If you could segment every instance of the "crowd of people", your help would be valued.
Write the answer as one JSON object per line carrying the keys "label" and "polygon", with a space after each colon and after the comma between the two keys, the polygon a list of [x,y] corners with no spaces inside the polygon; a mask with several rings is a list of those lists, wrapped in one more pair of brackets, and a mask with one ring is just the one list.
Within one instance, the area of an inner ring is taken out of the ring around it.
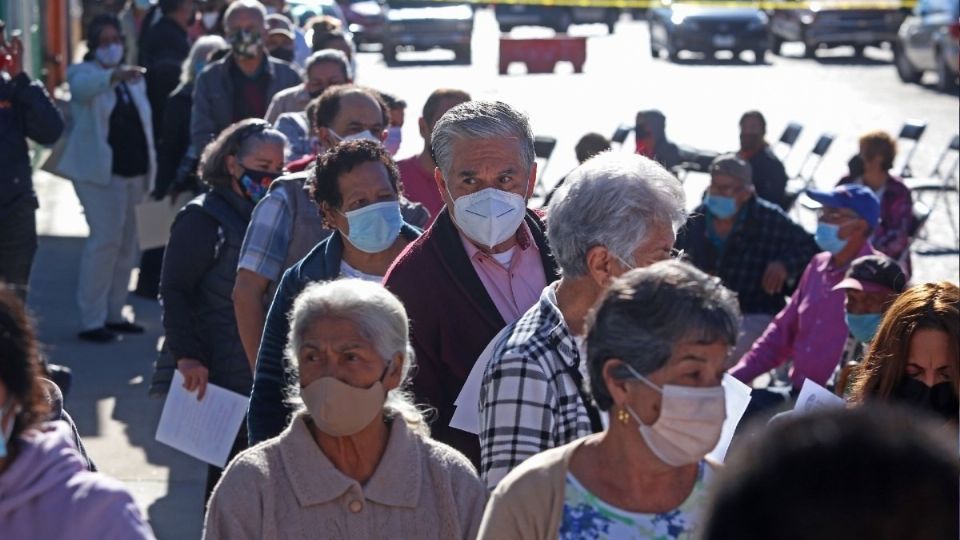
{"label": "crowd of people", "polygon": [[[427,98],[418,121],[423,151],[400,160],[396,155],[407,102],[357,74],[349,34],[330,18],[294,21],[281,0],[160,0],[156,5],[133,0],[121,15],[96,15],[86,28],[87,55],[68,71],[72,127],[65,135],[63,118],[42,86],[22,71],[20,42],[0,37],[0,186],[0,391],[0,531],[15,538],[153,538],[131,496],[119,483],[96,471],[52,382],[24,302],[37,241],[27,140],[49,145],[63,138],[47,167],[73,182],[90,228],[78,271],[79,339],[105,345],[145,329],[123,315],[131,272],[140,263],[138,293],[160,299],[165,337],[152,385],[162,392],[176,369],[201,403],[211,383],[250,398],[225,469],[211,466],[206,481],[204,539],[360,538],[608,539],[755,538],[956,538],[960,533],[960,465],[957,442],[960,384],[960,290],[955,282],[913,283],[910,279],[911,193],[891,171],[896,143],[882,131],[864,134],[853,170],[832,189],[806,191],[821,206],[815,235],[790,218],[785,169],[765,140],[766,122],[759,110],[742,114],[738,149],[713,159],[703,200],[689,213],[676,169],[681,159],[659,110],[637,113],[635,152],[613,151],[604,136],[589,132],[577,145],[578,167],[565,176],[540,209],[529,208],[537,177],[532,120],[508,103],[473,100],[465,89],[439,88]],[[145,198],[176,200],[191,195],[175,217],[165,249],[139,254],[134,211]],[[755,387],[726,465],[711,455],[728,421],[726,397],[731,376]],[[848,407],[810,415],[787,412],[808,381],[844,397]],[[477,434],[451,425],[458,406],[476,409]],[[476,400],[459,401],[475,365],[482,373]]]}

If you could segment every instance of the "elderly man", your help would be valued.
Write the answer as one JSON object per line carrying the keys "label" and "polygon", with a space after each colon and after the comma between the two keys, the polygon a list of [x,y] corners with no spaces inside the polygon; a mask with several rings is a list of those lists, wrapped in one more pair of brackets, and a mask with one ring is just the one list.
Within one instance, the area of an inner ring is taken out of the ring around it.
{"label": "elderly man", "polygon": [[548,237],[563,278],[543,288],[539,301],[501,335],[484,373],[480,399],[481,475],[490,489],[527,457],[602,430],[599,412],[592,403],[585,384],[584,319],[611,280],[632,268],[643,267],[670,257],[676,232],[684,220],[684,196],[679,181],[655,162],[642,156],[607,152],[589,160],[572,172],[550,206]]}
{"label": "elderly man", "polygon": [[436,160],[435,179],[446,206],[429,229],[400,256],[384,278],[384,284],[404,302],[412,323],[412,342],[419,366],[412,389],[418,402],[437,408],[438,414],[432,426],[433,437],[458,449],[478,465],[480,456],[477,436],[448,426],[454,411],[454,402],[477,358],[494,336],[533,305],[544,287],[558,277],[540,219],[525,207],[534,187],[536,172],[533,135],[526,115],[501,102],[467,101],[447,111],[436,124],[431,139]]}
{"label": "elderly man", "polygon": [[824,387],[838,364],[848,336],[848,328],[844,318],[844,292],[834,289],[844,278],[845,272],[852,261],[861,256],[878,254],[868,240],[879,221],[880,207],[878,199],[868,187],[854,186],[840,186],[829,192],[809,190],[808,195],[823,205],[815,238],[823,252],[814,256],[803,273],[797,289],[786,306],[776,316],[759,339],[729,373],[748,384],[756,377],[792,359],[793,363],[790,375],[794,393],[798,392],[807,378]]}
{"label": "elderly man", "polygon": [[209,65],[197,78],[191,120],[191,156],[199,156],[206,145],[227,126],[247,118],[263,118],[274,95],[283,90],[302,83],[300,75],[290,64],[267,56],[264,43],[266,12],[262,4],[254,0],[235,0],[224,13],[225,37],[231,45],[231,52],[222,59]]}
{"label": "elderly man", "polygon": [[691,213],[677,240],[677,248],[685,251],[690,261],[701,270],[720,277],[725,286],[737,292],[743,318],[742,331],[736,347],[730,358],[734,364],[759,337],[772,319],[785,305],[784,288],[797,280],[809,261],[819,250],[812,236],[790,218],[776,205],[758,196],[752,181],[752,167],[733,153],[717,157],[710,166],[711,182],[704,202]]}
{"label": "elderly man", "polygon": [[423,204],[435,219],[443,208],[444,203],[434,178],[434,171],[436,167],[431,149],[431,134],[439,118],[453,107],[471,99],[469,94],[461,90],[443,88],[433,91],[423,106],[422,115],[418,121],[420,135],[424,140],[423,150],[418,154],[397,162],[405,195],[411,200]]}
{"label": "elderly man", "polygon": [[[273,298],[273,291],[284,270],[303,258],[316,244],[331,233],[325,228],[316,206],[303,189],[308,172],[299,172],[275,180],[268,193],[254,210],[242,247],[233,296],[240,334],[252,369],[255,365],[267,309]],[[370,139],[380,143],[385,139],[388,120],[387,109],[376,91],[352,85],[342,85],[328,88],[316,103],[314,121],[321,144],[325,148],[334,148],[341,140]],[[401,201],[404,219],[413,226],[422,227],[430,218],[422,207]]]}
{"label": "elderly man", "polygon": [[776,156],[765,140],[766,130],[766,120],[761,112],[754,110],[742,114],[740,121],[740,148],[738,155],[751,164],[753,176],[752,180],[758,195],[762,198],[787,210],[788,204],[785,193],[787,177],[783,164]]}

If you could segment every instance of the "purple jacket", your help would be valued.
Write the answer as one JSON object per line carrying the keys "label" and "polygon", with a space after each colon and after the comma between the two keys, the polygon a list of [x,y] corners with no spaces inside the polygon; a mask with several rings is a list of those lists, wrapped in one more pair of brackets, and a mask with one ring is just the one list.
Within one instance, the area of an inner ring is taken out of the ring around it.
{"label": "purple jacket", "polygon": [[100,474],[86,471],[85,464],[71,441],[71,431],[64,422],[49,422],[38,429],[28,431],[19,438],[16,457],[7,469],[0,474],[0,537],[15,539],[76,540],[127,539],[154,539],[153,533],[143,519],[129,492],[116,480]]}

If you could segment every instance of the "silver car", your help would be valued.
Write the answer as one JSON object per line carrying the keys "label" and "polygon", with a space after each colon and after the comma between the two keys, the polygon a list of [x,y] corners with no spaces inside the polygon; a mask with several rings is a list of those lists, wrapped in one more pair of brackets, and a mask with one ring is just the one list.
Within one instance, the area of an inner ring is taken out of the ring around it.
{"label": "silver car", "polygon": [[914,11],[901,25],[894,48],[894,62],[899,76],[905,82],[919,82],[924,72],[931,71],[938,73],[938,88],[944,91],[952,92],[957,90],[960,59],[960,3],[955,0],[920,0],[916,6]]}

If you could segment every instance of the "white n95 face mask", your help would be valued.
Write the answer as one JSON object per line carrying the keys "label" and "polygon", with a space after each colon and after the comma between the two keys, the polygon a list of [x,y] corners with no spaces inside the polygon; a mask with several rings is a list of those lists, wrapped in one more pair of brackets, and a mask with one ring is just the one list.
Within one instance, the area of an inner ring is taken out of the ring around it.
{"label": "white n95 face mask", "polygon": [[491,248],[502,243],[516,233],[525,216],[526,202],[523,196],[494,188],[487,188],[454,200],[453,218],[467,237],[484,246]]}
{"label": "white n95 face mask", "polygon": [[649,448],[663,462],[674,467],[678,467],[698,462],[717,445],[726,416],[725,399],[725,391],[722,385],[704,388],[673,385],[664,385],[661,389],[627,365],[628,369],[641,381],[662,394],[660,417],[651,425],[646,425],[630,407],[626,406],[628,412],[639,425],[639,432]]}

